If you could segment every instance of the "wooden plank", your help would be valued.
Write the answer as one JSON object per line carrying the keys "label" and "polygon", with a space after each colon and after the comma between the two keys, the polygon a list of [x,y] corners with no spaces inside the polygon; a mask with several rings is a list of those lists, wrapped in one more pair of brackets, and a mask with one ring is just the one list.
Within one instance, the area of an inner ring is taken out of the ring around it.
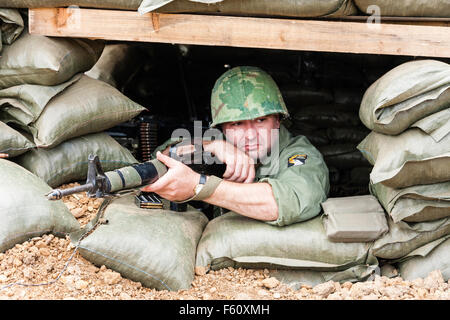
{"label": "wooden plank", "polygon": [[310,51],[381,54],[434,57],[450,57],[450,28],[442,26],[402,25],[382,23],[377,25],[358,22],[328,21],[222,16],[183,14],[164,14],[150,13],[143,15],[133,11],[91,9],[44,8],[29,10],[29,33],[49,36],[89,38],[111,40],[188,44],[280,49]]}

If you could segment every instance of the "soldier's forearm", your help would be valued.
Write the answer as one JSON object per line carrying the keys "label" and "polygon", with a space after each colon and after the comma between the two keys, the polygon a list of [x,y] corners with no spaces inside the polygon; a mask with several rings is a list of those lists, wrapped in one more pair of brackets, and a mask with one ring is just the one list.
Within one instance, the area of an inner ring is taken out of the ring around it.
{"label": "soldier's forearm", "polygon": [[265,221],[273,221],[278,219],[278,207],[272,191],[272,187],[267,183],[236,183],[223,180],[211,196],[203,201],[211,204],[225,208],[245,216],[255,219]]}

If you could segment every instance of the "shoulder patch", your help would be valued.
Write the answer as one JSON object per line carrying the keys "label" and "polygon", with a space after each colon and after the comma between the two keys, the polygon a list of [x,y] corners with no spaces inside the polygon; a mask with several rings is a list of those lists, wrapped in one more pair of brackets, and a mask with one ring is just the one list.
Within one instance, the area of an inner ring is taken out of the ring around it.
{"label": "shoulder patch", "polygon": [[291,156],[288,160],[288,167],[301,165],[305,164],[307,159],[307,155],[305,154],[298,154]]}

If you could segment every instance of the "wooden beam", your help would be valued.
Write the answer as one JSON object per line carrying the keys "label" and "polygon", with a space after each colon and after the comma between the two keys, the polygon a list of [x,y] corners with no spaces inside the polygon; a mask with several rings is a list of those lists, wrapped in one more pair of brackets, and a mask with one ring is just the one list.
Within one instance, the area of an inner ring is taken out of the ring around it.
{"label": "wooden beam", "polygon": [[164,14],[150,13],[143,15],[133,11],[90,9],[53,8],[29,9],[29,31],[33,34],[62,37],[75,37],[112,40],[207,45],[279,49],[309,51],[380,54],[432,57],[450,57],[450,28],[444,26],[381,24],[376,25],[358,22],[308,20],[220,16],[185,14]]}

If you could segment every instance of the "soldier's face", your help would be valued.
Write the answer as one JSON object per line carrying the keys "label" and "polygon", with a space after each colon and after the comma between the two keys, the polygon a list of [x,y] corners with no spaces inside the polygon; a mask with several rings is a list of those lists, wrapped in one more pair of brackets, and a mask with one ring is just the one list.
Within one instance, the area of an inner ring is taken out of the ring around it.
{"label": "soldier's face", "polygon": [[222,125],[222,129],[225,135],[227,140],[238,148],[246,153],[255,160],[264,158],[270,151],[275,140],[274,137],[278,137],[278,135],[273,135],[280,126],[279,115],[269,115],[250,120],[245,120],[225,123]]}

